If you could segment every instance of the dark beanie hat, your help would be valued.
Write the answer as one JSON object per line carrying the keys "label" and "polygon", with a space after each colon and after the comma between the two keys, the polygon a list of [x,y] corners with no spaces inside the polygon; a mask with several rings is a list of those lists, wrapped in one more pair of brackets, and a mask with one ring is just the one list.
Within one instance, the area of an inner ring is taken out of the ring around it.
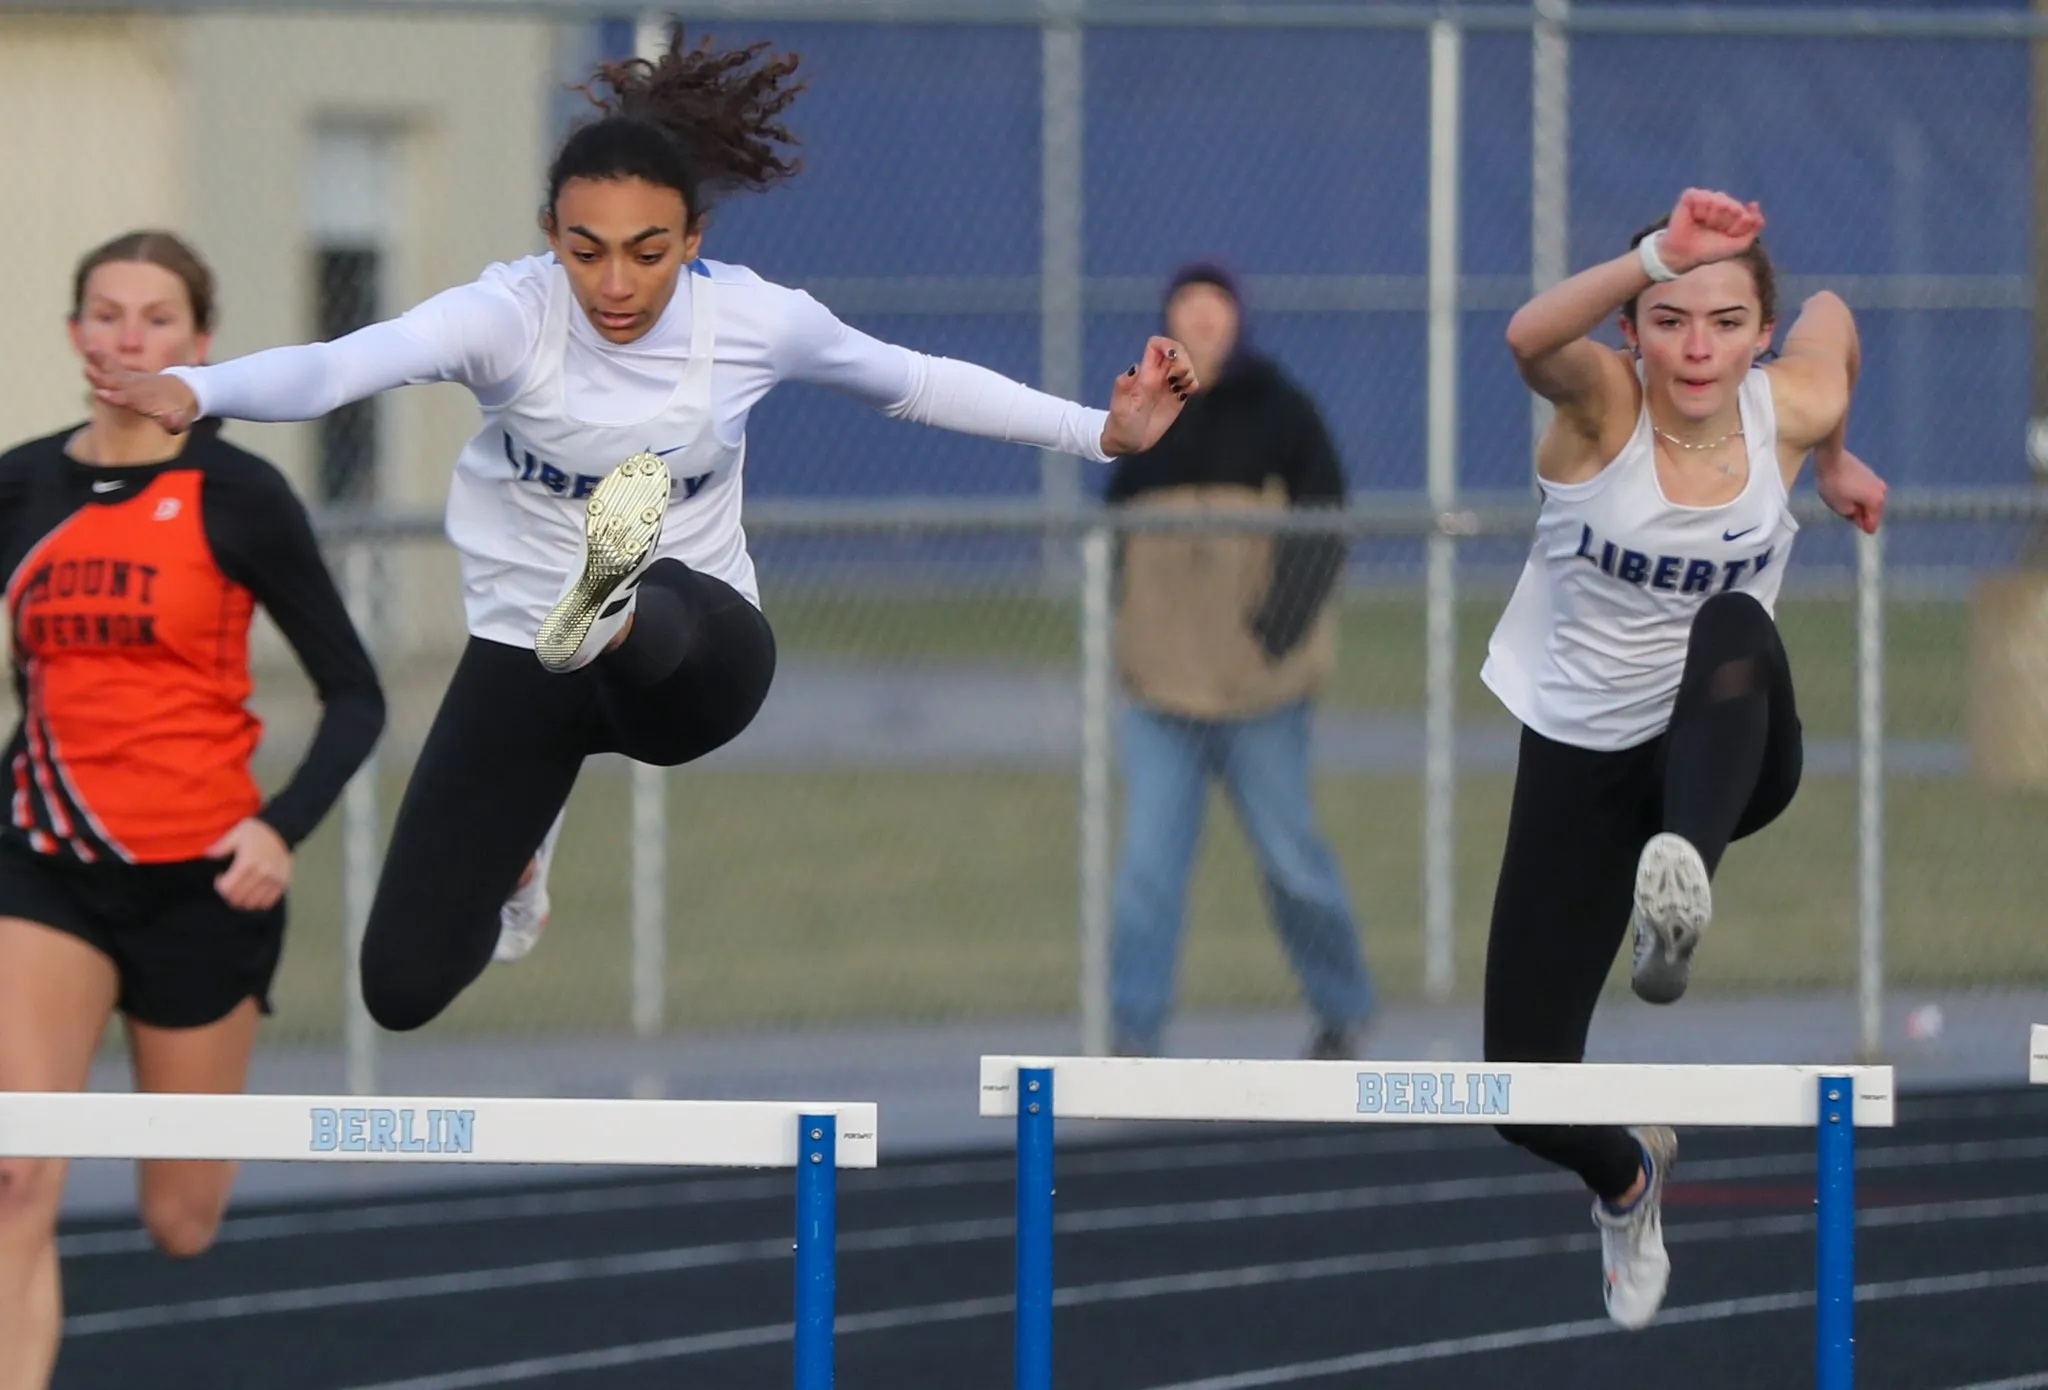
{"label": "dark beanie hat", "polygon": [[1168,301],[1182,289],[1192,284],[1206,284],[1218,287],[1238,303],[1241,313],[1243,306],[1243,297],[1236,278],[1229,270],[1217,263],[1208,261],[1196,261],[1183,266],[1173,274],[1165,291],[1164,299]]}
{"label": "dark beanie hat", "polygon": [[1246,367],[1253,360],[1249,317],[1236,276],[1227,268],[1214,261],[1195,261],[1182,266],[1169,280],[1162,303],[1162,314],[1176,293],[1189,285],[1202,284],[1214,286],[1229,296],[1238,307],[1238,328],[1235,341],[1227,358],[1218,371],[1219,379],[1230,376]]}

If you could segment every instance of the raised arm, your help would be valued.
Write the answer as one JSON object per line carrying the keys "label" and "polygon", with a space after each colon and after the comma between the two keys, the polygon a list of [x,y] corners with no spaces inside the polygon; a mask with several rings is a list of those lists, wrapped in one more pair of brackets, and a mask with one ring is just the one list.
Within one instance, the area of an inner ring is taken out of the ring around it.
{"label": "raised arm", "polygon": [[1581,271],[1532,298],[1511,318],[1506,337],[1522,377],[1532,390],[1557,405],[1559,425],[1588,440],[1600,440],[1609,429],[1633,426],[1633,399],[1629,363],[1616,351],[1592,340],[1590,334],[1660,280],[1674,279],[1696,267],[1738,255],[1752,243],[1764,224],[1756,204],[1744,205],[1723,194],[1688,189],[1680,196],[1666,227],[1623,255]]}
{"label": "raised arm", "polygon": [[1036,390],[975,364],[920,353],[881,341],[848,326],[807,295],[793,292],[790,319],[779,346],[777,376],[840,389],[896,418],[989,438],[1052,449],[1101,461],[1150,448],[1173,422],[1195,382],[1184,353],[1172,339],[1152,338],[1143,359],[1117,378],[1109,411],[1094,409]]}
{"label": "raised arm", "polygon": [[1557,406],[1560,419],[1589,436],[1599,435],[1608,401],[1626,386],[1627,364],[1611,349],[1591,339],[1590,334],[1652,283],[1636,250],[1589,268],[1547,289],[1522,306],[1510,320],[1506,339],[1522,378],[1532,390]]}
{"label": "raised arm", "polygon": [[202,416],[265,421],[316,419],[346,404],[403,385],[455,380],[482,394],[511,379],[522,368],[538,329],[511,294],[483,281],[446,290],[398,318],[375,324],[330,342],[268,349],[212,366],[173,369],[156,375],[128,372],[106,358],[88,360],[87,375],[99,399],[150,417],[171,432],[181,432]]}

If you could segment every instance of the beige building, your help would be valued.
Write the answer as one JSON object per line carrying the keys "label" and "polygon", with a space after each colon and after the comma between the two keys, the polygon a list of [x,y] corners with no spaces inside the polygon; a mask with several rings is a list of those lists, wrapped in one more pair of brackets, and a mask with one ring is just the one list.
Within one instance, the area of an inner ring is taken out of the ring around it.
{"label": "beige building", "polygon": [[[63,337],[71,268],[82,251],[123,230],[160,225],[188,235],[215,267],[222,288],[216,358],[324,336],[323,324],[390,315],[443,287],[472,278],[487,262],[528,253],[541,243],[536,224],[563,46],[574,34],[537,21],[366,13],[323,15],[0,15],[0,128],[9,132],[0,161],[0,242],[13,252],[0,339],[0,441],[11,443],[80,419],[85,403],[77,363]],[[385,395],[351,461],[374,470],[374,500],[399,511],[438,510],[454,455],[478,416],[461,388],[440,386]],[[417,544],[393,550],[393,649],[442,644],[460,629],[458,594],[445,546]],[[316,507],[346,446],[323,440],[320,426],[234,424],[229,437],[274,459]]]}

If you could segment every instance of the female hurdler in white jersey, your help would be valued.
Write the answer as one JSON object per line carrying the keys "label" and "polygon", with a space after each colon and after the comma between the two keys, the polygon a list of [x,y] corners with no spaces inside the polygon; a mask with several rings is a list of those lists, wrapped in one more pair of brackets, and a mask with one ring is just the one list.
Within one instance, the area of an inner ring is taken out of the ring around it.
{"label": "female hurdler in white jersey", "polygon": [[678,28],[661,60],[605,64],[589,90],[605,115],[570,135],[552,165],[543,223],[553,254],[500,266],[401,315],[332,343],[276,349],[215,366],[149,378],[96,366],[98,395],[179,429],[202,415],[265,420],[305,420],[399,384],[456,380],[472,389],[484,424],[459,457],[446,509],[447,531],[461,554],[469,640],[409,782],[368,924],[361,967],[367,1008],[387,1028],[414,1029],[438,1015],[493,957],[521,954],[544,919],[546,862],[563,807],[586,755],[607,750],[661,766],[691,761],[730,741],[752,721],[768,691],[776,658],[739,521],[748,413],[778,381],[803,380],[839,388],[899,418],[1100,459],[1148,448],[1170,426],[1194,380],[1176,343],[1157,337],[1117,383],[1107,413],[1046,396],[977,367],[887,345],[849,328],[807,295],[699,256],[704,216],[716,192],[764,188],[796,171],[780,115],[798,91],[795,57],[685,48]]}
{"label": "female hurdler in white jersey", "polygon": [[[1522,306],[1506,335],[1524,380],[1558,409],[1537,453],[1543,503],[1527,566],[1491,641],[1482,678],[1523,725],[1508,837],[1491,919],[1483,1025],[1488,1060],[1580,1062],[1595,1004],[1625,930],[1634,927],[1634,989],[1651,1002],[1671,1002],[1685,990],[1691,954],[1711,915],[1710,878],[1729,842],[1769,824],[1788,804],[1800,780],[1801,740],[1787,661],[1771,615],[1796,530],[1787,493],[1810,452],[1824,499],[1868,532],[1882,519],[1885,485],[1843,446],[1860,349],[1851,313],[1832,292],[1808,299],[1776,359],[1758,366],[1772,336],[1776,288],[1758,236],[1762,213],[1721,194],[1693,190],[1628,253],[1575,275]],[[1668,1128],[1507,1126],[1503,1136],[1580,1175],[1596,1196],[1608,1314],[1622,1326],[1641,1327],[1655,1315],[1669,1278],[1658,1207],[1677,1144]],[[1587,335],[1617,312],[1626,352],[1596,343]]]}

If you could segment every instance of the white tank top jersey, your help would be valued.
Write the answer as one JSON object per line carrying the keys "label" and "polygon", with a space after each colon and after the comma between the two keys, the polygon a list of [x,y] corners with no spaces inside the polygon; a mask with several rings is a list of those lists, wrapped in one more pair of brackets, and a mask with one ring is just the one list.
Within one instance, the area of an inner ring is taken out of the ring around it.
{"label": "white tank top jersey", "polygon": [[446,532],[461,554],[466,614],[473,635],[510,644],[528,643],[584,548],[584,499],[619,461],[646,450],[667,462],[674,483],[657,553],[722,580],[759,605],[754,569],[740,524],[745,438],[724,445],[713,426],[711,383],[720,288],[712,277],[696,270],[689,281],[689,353],[668,399],[646,417],[630,424],[607,425],[575,417],[566,398],[565,364],[571,314],[578,312],[565,276],[558,271],[551,278],[539,337],[529,370],[511,398],[484,407],[482,427],[459,454],[446,505]]}
{"label": "white tank top jersey", "polygon": [[1047,395],[973,364],[919,353],[858,333],[805,293],[766,281],[747,268],[705,260],[691,264],[657,323],[632,344],[602,340],[577,305],[565,270],[551,255],[491,266],[476,281],[444,291],[401,315],[330,342],[274,348],[206,367],[169,369],[192,387],[202,414],[249,420],[306,420],[399,385],[444,381],[467,385],[482,408],[482,427],[460,453],[446,505],[446,531],[461,553],[468,630],[477,638],[526,646],[582,555],[585,498],[615,465],[643,449],[665,457],[675,483],[658,553],[727,582],[758,607],[759,594],[741,523],[747,421],[754,406],[781,381],[804,381],[841,390],[895,418],[1102,461],[1106,413]]}
{"label": "white tank top jersey", "polygon": [[1683,506],[1666,499],[1659,481],[1647,403],[1626,446],[1596,477],[1578,484],[1541,483],[1543,497],[1531,553],[1491,641],[1481,678],[1520,722],[1553,741],[1592,750],[1617,751],[1645,743],[1666,730],[1678,693],[1694,615],[1709,595],[1731,591],[1748,593],[1773,614],[1796,531],[1777,453],[1775,410],[1768,375],[1752,368],[1739,387],[1738,404],[1748,460],[1747,484],[1733,500],[1714,507]]}

